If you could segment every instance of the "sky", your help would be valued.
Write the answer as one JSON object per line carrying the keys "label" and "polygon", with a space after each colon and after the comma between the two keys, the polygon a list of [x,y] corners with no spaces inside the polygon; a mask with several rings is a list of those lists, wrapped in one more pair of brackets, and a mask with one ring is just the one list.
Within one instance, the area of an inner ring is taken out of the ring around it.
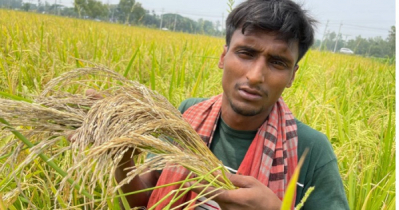
{"label": "sky", "polygon": [[[380,36],[385,39],[388,35],[391,26],[395,25],[395,0],[304,0],[293,0],[301,4],[319,23],[316,30],[316,38],[321,39],[324,31],[338,33],[340,29],[340,25],[342,22],[341,33],[346,40],[353,39],[359,35],[366,38]],[[196,20],[201,18],[215,22],[217,21],[224,22],[228,13],[228,0],[145,0],[135,0],[141,3],[146,10],[155,11],[156,14],[173,13],[177,13],[183,16]],[[73,0],[60,0],[65,6],[72,6]],[[104,3],[117,4],[120,0],[102,0]],[[236,5],[244,0],[236,0]]]}

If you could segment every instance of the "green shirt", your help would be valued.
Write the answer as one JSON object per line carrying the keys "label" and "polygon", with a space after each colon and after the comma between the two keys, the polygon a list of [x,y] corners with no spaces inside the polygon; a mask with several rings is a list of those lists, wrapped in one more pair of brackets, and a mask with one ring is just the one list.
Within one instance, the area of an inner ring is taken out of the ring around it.
{"label": "green shirt", "polygon": [[[332,147],[326,136],[320,132],[315,130],[296,119],[298,131],[298,157],[301,157],[306,147],[309,148],[309,152],[300,171],[300,175],[298,180],[297,189],[296,205],[298,204],[309,187],[314,186],[315,190],[311,194],[305,203],[302,209],[306,210],[309,209],[315,210],[322,209],[330,209],[334,210],[345,209],[349,209],[341,177],[340,176],[337,164],[337,160]],[[256,134],[256,131],[242,131],[231,129],[221,118],[218,122],[210,148],[217,158],[221,160],[223,164],[235,170],[238,169],[252,141]],[[183,113],[190,107],[202,101],[207,100],[206,98],[193,98],[183,101],[178,109]]]}

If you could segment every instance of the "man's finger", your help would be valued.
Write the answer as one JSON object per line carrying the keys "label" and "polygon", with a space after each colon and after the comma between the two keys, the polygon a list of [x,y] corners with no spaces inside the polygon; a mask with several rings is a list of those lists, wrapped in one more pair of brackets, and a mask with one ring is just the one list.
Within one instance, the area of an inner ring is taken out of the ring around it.
{"label": "man's finger", "polygon": [[76,133],[76,131],[70,131],[67,135],[66,139],[70,142],[72,143],[75,142],[76,138],[74,136]]}
{"label": "man's finger", "polygon": [[254,177],[242,175],[232,174],[227,175],[227,176],[234,186],[241,188],[247,188],[251,187],[256,180]]}
{"label": "man's finger", "polygon": [[86,93],[86,96],[92,99],[98,100],[103,98],[104,97],[100,95],[102,94],[99,94],[96,90],[92,89],[87,89],[85,95]]}

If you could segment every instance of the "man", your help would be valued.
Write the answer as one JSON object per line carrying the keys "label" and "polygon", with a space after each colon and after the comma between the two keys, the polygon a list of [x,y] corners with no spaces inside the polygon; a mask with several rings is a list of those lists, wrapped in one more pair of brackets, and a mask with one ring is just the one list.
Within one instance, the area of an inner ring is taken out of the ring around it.
{"label": "man", "polygon": [[[213,199],[221,209],[279,209],[285,190],[299,158],[307,147],[309,152],[301,171],[297,186],[296,205],[300,201],[307,189],[311,186],[316,187],[305,204],[303,209],[349,209],[336,161],[331,145],[324,135],[295,119],[281,97],[283,90],[292,86],[298,67],[298,63],[312,44],[314,37],[313,20],[295,3],[289,0],[249,0],[242,3],[229,14],[226,23],[226,42],[217,67],[224,70],[222,81],[223,93],[210,99],[191,99],[184,101],[180,107],[184,117],[200,135],[217,157],[228,167],[238,172],[228,177],[239,189],[222,191],[220,195]],[[155,171],[133,179],[129,184],[124,185],[122,189],[125,193],[167,183],[182,178],[171,170],[165,169],[161,175]],[[127,196],[130,206],[151,206],[166,194],[166,190],[156,190],[151,193],[143,193]],[[118,182],[125,178],[127,172],[123,168],[134,166],[134,163],[127,154],[116,171],[116,178]]]}

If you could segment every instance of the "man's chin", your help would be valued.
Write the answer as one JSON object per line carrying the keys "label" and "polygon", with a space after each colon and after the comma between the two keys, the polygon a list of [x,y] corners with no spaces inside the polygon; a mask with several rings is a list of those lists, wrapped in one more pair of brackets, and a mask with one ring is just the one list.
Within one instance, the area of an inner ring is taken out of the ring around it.
{"label": "man's chin", "polygon": [[230,104],[230,105],[233,111],[238,114],[243,116],[247,116],[248,117],[257,115],[262,112],[262,109],[256,109],[247,107],[243,107],[237,106],[231,103]]}

